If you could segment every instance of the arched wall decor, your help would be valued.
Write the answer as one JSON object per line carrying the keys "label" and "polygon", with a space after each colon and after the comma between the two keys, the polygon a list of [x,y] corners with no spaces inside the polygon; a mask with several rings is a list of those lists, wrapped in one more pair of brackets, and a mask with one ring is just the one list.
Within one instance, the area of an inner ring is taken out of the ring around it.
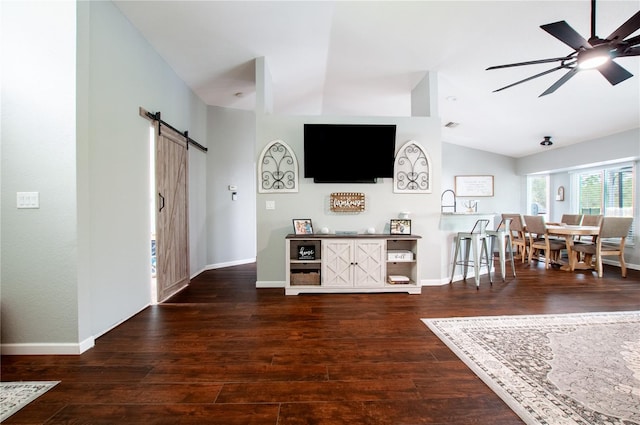
{"label": "arched wall decor", "polygon": [[282,140],[274,140],[267,145],[263,150],[260,156],[258,164],[258,193],[277,193],[298,192],[298,162],[295,154],[291,148]]}
{"label": "arched wall decor", "polygon": [[422,146],[415,141],[410,140],[401,147],[396,156],[394,167],[394,193],[432,193],[432,164],[429,156]]}

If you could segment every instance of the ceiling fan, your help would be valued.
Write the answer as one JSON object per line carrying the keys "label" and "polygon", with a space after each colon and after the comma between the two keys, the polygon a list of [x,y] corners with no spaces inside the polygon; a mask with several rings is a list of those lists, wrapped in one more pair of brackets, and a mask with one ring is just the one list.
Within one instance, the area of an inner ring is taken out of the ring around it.
{"label": "ceiling fan", "polygon": [[489,70],[528,65],[559,62],[558,66],[495,90],[497,92],[534,79],[561,69],[570,70],[538,97],[551,94],[580,71],[588,69],[597,69],[609,81],[611,85],[615,85],[633,76],[633,75],[614,61],[615,58],[640,55],[640,35],[623,40],[628,36],[632,34],[640,28],[640,11],[636,13],[605,39],[599,38],[596,34],[595,24],[596,20],[596,0],[591,0],[591,36],[587,41],[579,34],[565,21],[556,22],[539,26],[544,30],[575,50],[567,56],[494,66],[487,68]]}

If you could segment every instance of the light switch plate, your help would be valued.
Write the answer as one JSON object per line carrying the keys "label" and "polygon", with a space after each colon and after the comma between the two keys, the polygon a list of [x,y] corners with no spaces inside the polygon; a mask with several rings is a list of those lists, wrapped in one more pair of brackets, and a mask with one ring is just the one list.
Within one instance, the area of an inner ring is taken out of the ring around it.
{"label": "light switch plate", "polygon": [[268,210],[275,210],[275,201],[266,201],[265,208]]}
{"label": "light switch plate", "polygon": [[17,208],[22,209],[35,209],[39,208],[39,192],[17,192]]}

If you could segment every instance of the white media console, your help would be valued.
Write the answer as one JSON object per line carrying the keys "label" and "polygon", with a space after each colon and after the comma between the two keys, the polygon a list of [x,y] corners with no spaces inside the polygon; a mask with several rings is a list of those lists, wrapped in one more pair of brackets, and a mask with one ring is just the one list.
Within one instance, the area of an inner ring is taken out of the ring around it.
{"label": "white media console", "polygon": [[421,291],[418,268],[418,241],[421,236],[411,235],[323,235],[295,235],[291,234],[286,237],[286,278],[285,295],[294,295],[305,293],[391,292],[406,292],[418,295]]}

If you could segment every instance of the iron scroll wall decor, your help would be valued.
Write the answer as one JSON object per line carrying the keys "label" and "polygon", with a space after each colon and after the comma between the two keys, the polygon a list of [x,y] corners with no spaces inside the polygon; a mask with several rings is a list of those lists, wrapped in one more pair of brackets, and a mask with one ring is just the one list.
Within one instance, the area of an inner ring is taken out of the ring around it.
{"label": "iron scroll wall decor", "polygon": [[432,172],[431,159],[423,147],[416,141],[410,140],[401,147],[396,156],[394,167],[394,193],[432,193]]}
{"label": "iron scroll wall decor", "polygon": [[274,140],[267,145],[263,150],[260,156],[258,164],[258,193],[287,193],[298,192],[298,162],[294,152],[283,140]]}

